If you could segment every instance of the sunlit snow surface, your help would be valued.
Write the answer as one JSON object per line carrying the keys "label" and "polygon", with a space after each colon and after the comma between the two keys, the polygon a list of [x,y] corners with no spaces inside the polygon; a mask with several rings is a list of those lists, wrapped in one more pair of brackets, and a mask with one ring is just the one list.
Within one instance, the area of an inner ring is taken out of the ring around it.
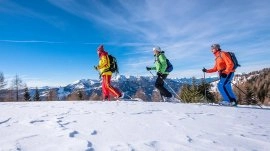
{"label": "sunlit snow surface", "polygon": [[72,102],[68,101],[63,101],[59,102],[23,102],[19,103],[5,102],[0,103],[0,151],[88,151],[208,151],[212,150],[235,151],[270,151],[270,110],[266,109],[259,109],[227,107],[212,106],[193,104],[168,103],[156,102],[112,102],[76,101]]}

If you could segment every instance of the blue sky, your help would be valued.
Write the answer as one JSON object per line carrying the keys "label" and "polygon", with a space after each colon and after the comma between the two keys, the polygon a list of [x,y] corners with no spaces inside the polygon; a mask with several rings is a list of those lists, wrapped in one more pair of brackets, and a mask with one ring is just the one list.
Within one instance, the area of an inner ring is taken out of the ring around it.
{"label": "blue sky", "polygon": [[[0,0],[0,70],[8,80],[12,79],[17,73],[28,86],[62,86],[81,79],[98,79],[98,74],[92,67],[98,63],[96,49],[99,44],[104,44],[106,50],[117,57],[121,75],[152,76],[145,69],[147,65],[152,65],[154,61],[152,47],[157,45],[161,47],[174,66],[174,70],[169,77],[174,78],[190,77],[194,76],[198,78],[203,78],[202,67],[211,68],[215,62],[209,46],[214,43],[219,43],[224,50],[234,50],[242,67],[238,68],[237,73],[249,72],[270,66],[270,17],[269,0],[168,0],[23,0]],[[207,76],[214,76],[217,74],[207,74]]]}

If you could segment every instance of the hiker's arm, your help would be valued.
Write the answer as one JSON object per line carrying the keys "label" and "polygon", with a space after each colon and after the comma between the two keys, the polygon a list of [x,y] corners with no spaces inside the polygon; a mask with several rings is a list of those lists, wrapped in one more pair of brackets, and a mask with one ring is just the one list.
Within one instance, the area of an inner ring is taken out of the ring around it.
{"label": "hiker's arm", "polygon": [[211,69],[209,69],[205,72],[208,73],[217,72],[217,66],[215,62],[215,66]]}
{"label": "hiker's arm", "polygon": [[99,61],[99,65],[97,67],[98,69],[107,68],[108,68],[109,64],[108,66],[108,60],[107,56],[104,55],[103,57],[102,55]]}

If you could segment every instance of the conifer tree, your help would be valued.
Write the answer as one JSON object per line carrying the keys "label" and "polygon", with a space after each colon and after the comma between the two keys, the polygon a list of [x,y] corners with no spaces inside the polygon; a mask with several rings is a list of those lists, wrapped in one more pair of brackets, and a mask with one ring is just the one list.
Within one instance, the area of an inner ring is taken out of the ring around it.
{"label": "conifer tree", "polygon": [[4,88],[6,85],[5,79],[3,74],[4,73],[0,72],[0,90]]}
{"label": "conifer tree", "polygon": [[248,105],[252,104],[256,104],[256,100],[254,98],[254,94],[250,87],[250,86],[247,85],[246,87],[246,91],[245,98],[246,102]]}
{"label": "conifer tree", "polygon": [[203,80],[202,78],[201,83],[202,84],[198,85],[198,91],[199,91],[201,95],[203,95],[205,100],[203,101],[211,102],[211,103],[215,102],[215,100],[214,96],[210,91],[212,85],[209,83],[208,84],[204,78]]}
{"label": "conifer tree", "polygon": [[189,97],[189,91],[188,93],[189,89],[189,85],[187,84],[183,84],[181,88],[180,89],[180,96],[181,100],[183,100],[188,103],[192,102],[191,101],[191,99]]}
{"label": "conifer tree", "polygon": [[24,93],[24,100],[27,101],[31,101],[31,97],[27,86],[25,86]]}
{"label": "conifer tree", "polygon": [[79,90],[77,94],[78,95],[78,99],[81,100],[85,99],[83,97],[83,95],[82,90]]}
{"label": "conifer tree", "polygon": [[33,100],[36,101],[40,101],[40,96],[38,88],[36,87],[34,96]]}
{"label": "conifer tree", "polygon": [[5,79],[3,74],[4,73],[0,72],[0,101],[4,101],[6,99],[4,98],[6,97],[2,96],[2,92],[4,93],[4,89],[3,91],[2,90],[6,85]]}
{"label": "conifer tree", "polygon": [[200,92],[197,85],[196,84],[196,80],[197,79],[193,78],[192,83],[191,85],[187,84],[185,84],[182,86],[180,96],[181,100],[182,100],[188,103],[195,103],[200,102],[202,101],[204,96]]}

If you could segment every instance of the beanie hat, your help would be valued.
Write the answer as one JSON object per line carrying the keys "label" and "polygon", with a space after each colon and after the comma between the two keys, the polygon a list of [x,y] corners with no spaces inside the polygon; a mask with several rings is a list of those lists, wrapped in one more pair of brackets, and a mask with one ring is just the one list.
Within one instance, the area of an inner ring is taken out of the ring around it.
{"label": "beanie hat", "polygon": [[154,50],[161,52],[161,48],[159,46],[155,46],[154,48],[153,46],[153,51],[156,51]]}
{"label": "beanie hat", "polygon": [[211,47],[212,49],[216,49],[221,50],[220,47],[220,45],[218,44],[215,44],[211,45]]}
{"label": "beanie hat", "polygon": [[100,45],[97,50],[97,51],[101,52],[99,51],[104,51],[104,49],[103,45]]}

